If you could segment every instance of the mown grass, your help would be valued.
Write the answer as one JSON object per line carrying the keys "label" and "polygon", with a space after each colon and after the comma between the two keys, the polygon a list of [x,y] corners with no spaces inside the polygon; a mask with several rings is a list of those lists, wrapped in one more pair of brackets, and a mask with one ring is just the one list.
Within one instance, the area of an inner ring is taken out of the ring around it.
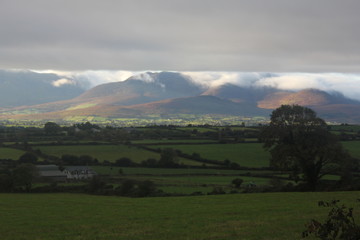
{"label": "mown grass", "polygon": [[68,194],[0,194],[0,211],[2,215],[0,219],[1,240],[20,239],[36,239],[41,240],[64,239],[90,240],[97,239],[117,240],[164,239],[181,240],[186,239],[190,240],[221,239],[233,240],[244,239],[251,240],[300,239],[305,223],[312,219],[324,219],[329,209],[317,207],[317,201],[322,200],[340,199],[349,206],[354,206],[356,219],[359,220],[359,208],[354,199],[359,198],[360,192],[328,192],[320,193],[313,192],[309,193],[278,193],[256,194],[244,194],[209,196],[150,198],[133,199],[129,198]]}
{"label": "mown grass", "polygon": [[25,153],[24,151],[16,149],[4,147],[0,147],[0,159],[11,159],[15,160],[19,159],[19,157]]}
{"label": "mown grass", "polygon": [[154,146],[155,149],[160,147],[164,148],[169,147],[180,150],[185,153],[189,154],[196,153],[200,154],[200,156],[207,159],[214,160],[222,161],[226,159],[237,163],[241,166],[250,167],[269,167],[269,162],[270,154],[262,148],[262,143],[241,143],[237,144],[211,144],[195,145],[197,144],[189,145],[177,145],[165,146],[167,145],[159,146]]}

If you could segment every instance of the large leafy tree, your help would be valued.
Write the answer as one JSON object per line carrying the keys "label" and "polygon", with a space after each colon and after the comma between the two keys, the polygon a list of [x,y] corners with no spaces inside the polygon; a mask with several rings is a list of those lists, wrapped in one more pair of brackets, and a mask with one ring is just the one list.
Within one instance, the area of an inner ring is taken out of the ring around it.
{"label": "large leafy tree", "polygon": [[315,188],[322,176],[331,173],[336,170],[339,163],[348,157],[342,146],[334,135],[329,132],[327,125],[324,120],[318,117],[312,109],[296,105],[283,105],[272,112],[270,124],[264,128],[261,135],[264,142],[264,148],[268,150],[271,154],[270,165],[275,168],[280,169],[293,170],[294,175],[302,174],[303,180],[307,182],[310,188]]}

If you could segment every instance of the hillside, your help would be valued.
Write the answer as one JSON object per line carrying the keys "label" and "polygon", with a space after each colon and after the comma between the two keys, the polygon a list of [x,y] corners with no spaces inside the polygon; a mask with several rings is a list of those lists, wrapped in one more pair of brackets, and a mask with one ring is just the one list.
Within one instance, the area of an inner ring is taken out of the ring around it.
{"label": "hillside", "polygon": [[291,92],[279,91],[272,94],[269,94],[263,99],[258,102],[258,106],[262,108],[274,109],[282,105],[289,104],[295,104],[305,106],[321,106],[335,104],[359,104],[360,102],[346,98],[342,95],[338,93],[329,94],[327,92],[316,89],[305,89],[298,92]]}
{"label": "hillside", "polygon": [[55,74],[41,74],[30,71],[10,71],[0,70],[0,107],[6,108],[27,105],[26,106],[63,100],[71,99],[80,95],[85,91],[78,83],[63,78]]}
{"label": "hillside", "polygon": [[192,82],[191,79],[179,73],[167,72],[162,72],[158,73],[146,73],[134,76],[122,82],[116,82],[104,84],[95,87],[84,93],[75,99],[73,101],[81,101],[85,100],[104,104],[123,105],[129,105],[146,103],[165,99],[174,98],[193,96],[199,95],[202,91],[200,87]]}
{"label": "hillside", "polygon": [[267,87],[256,87],[252,86],[246,87],[229,84],[206,88],[196,83],[189,77],[179,73],[169,72],[163,72],[153,73],[150,72],[133,76],[122,82],[115,82],[99,85],[71,99],[38,104],[34,105],[0,109],[0,119],[58,120],[89,116],[107,118],[145,118],[156,115],[164,116],[185,114],[204,115],[209,114],[223,116],[268,117],[272,110],[284,104],[296,104],[310,107],[317,111],[321,117],[328,121],[352,123],[360,123],[360,102],[345,97],[341,94],[334,92],[330,93],[317,89],[305,89],[296,92]]}

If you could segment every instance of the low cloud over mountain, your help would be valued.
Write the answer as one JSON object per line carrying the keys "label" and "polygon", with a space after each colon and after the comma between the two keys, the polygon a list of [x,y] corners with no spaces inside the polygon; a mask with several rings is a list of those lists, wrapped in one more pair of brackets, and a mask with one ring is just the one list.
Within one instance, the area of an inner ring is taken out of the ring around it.
{"label": "low cloud over mountain", "polygon": [[[358,87],[351,89],[344,88],[344,82],[352,87],[358,79],[357,75],[334,74],[236,73],[207,73],[149,72],[137,73],[124,80],[125,73],[103,71],[82,73],[42,73],[26,71],[11,72],[7,71],[0,71],[1,83],[8,92],[13,88],[13,94],[7,94],[8,102],[4,101],[2,106],[9,108],[0,110],[3,119],[9,117],[16,119],[61,119],[77,116],[98,116],[110,118],[115,117],[145,117],[152,114],[166,115],[171,114],[215,114],[239,116],[269,116],[270,111],[283,104],[297,104],[312,107],[329,121],[354,122],[360,123],[360,102],[354,98],[348,96],[355,93]],[[86,86],[90,86],[95,83],[88,78],[97,75],[96,83],[106,75],[105,82],[85,91]],[[25,92],[30,100],[19,98],[14,94],[15,90],[19,92]]]}

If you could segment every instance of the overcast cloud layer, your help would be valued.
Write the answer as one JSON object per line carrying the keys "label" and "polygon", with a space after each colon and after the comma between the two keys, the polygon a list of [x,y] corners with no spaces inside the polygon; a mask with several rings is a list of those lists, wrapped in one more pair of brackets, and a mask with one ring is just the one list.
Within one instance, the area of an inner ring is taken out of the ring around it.
{"label": "overcast cloud layer", "polygon": [[360,53],[360,27],[360,0],[250,0],[131,0],[71,0],[0,0],[0,69],[96,70],[101,69],[109,70],[122,69],[131,71],[154,70],[195,71],[320,72],[344,72],[359,73]]}

